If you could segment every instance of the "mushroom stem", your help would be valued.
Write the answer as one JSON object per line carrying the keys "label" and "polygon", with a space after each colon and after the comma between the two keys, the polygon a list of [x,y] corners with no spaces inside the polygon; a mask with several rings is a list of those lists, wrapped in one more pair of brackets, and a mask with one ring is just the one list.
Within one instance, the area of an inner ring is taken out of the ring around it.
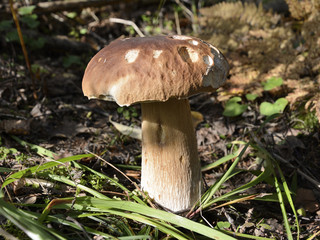
{"label": "mushroom stem", "polygon": [[183,211],[189,209],[199,199],[201,192],[201,170],[198,156],[195,132],[192,121],[189,103],[187,99],[177,100],[173,98],[165,102],[142,103],[142,170],[141,185],[143,190],[148,192],[149,196],[154,199],[157,203],[165,208],[175,212]]}

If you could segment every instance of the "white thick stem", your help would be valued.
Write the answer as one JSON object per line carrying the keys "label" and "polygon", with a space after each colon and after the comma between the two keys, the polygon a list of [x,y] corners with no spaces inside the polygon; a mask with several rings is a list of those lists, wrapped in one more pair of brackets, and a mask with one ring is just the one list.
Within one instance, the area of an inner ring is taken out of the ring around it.
{"label": "white thick stem", "polygon": [[196,138],[191,116],[189,103],[188,100],[179,100],[171,99],[165,102],[147,103],[142,103],[142,177],[141,181],[142,189],[148,192],[149,196],[162,206],[174,212],[177,212],[189,209],[199,198],[201,191],[201,172],[197,149],[197,145]]}

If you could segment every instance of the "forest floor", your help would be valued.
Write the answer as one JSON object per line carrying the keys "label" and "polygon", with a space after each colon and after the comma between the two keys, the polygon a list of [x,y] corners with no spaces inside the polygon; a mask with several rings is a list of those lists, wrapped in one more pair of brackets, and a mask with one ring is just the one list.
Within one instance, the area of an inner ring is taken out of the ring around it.
{"label": "forest floor", "polygon": [[[300,239],[305,239],[320,232],[320,211],[319,207],[320,193],[320,134],[319,130],[320,112],[320,12],[309,12],[301,19],[294,18],[289,12],[277,13],[255,5],[236,2],[218,4],[201,8],[198,17],[192,21],[189,15],[181,9],[177,10],[180,18],[180,30],[176,24],[173,5],[165,4],[158,12],[157,5],[139,7],[124,4],[87,8],[75,11],[62,11],[45,14],[25,11],[19,12],[24,36],[33,74],[31,78],[26,65],[17,36],[14,32],[16,28],[10,15],[0,19],[0,125],[0,180],[1,184],[12,172],[45,163],[47,159],[39,155],[30,147],[22,146],[16,138],[52,151],[58,159],[79,154],[94,153],[113,164],[140,166],[141,144],[139,140],[122,135],[109,120],[128,126],[140,127],[140,106],[121,108],[114,103],[88,99],[83,96],[81,85],[82,77],[87,63],[96,52],[114,39],[137,36],[132,27],[108,21],[110,17],[133,20],[146,36],[160,34],[176,34],[177,30],[186,35],[193,35],[211,43],[222,51],[228,60],[231,68],[226,84],[216,92],[190,97],[191,109],[197,113],[197,123],[196,127],[199,155],[203,167],[237,151],[240,147],[239,142],[253,142],[238,164],[237,169],[264,170],[264,158],[271,157],[278,162],[291,189],[295,207],[299,209]],[[214,226],[219,222],[230,222],[229,229],[259,237],[273,237],[286,240],[280,207],[277,202],[253,201],[244,201],[203,212],[203,216]],[[42,188],[36,188],[22,183],[8,186],[4,190],[7,199],[16,202],[32,204],[59,197],[74,196],[74,191],[59,192]],[[134,188],[123,176],[98,158],[81,159],[84,164],[111,177],[115,177],[129,188]],[[282,97],[288,101],[277,117],[266,123],[266,115],[261,113],[261,104],[267,102],[273,108]],[[227,181],[219,192],[220,195],[251,181],[252,175],[246,172]],[[207,186],[211,186],[228,168],[232,162],[227,162],[216,168],[203,171],[203,176]],[[267,194],[275,192],[275,187],[265,182],[248,189],[247,194]],[[139,184],[141,170],[122,168],[123,173]],[[277,79],[281,82],[269,90],[265,86],[270,79]],[[289,222],[294,225],[294,216],[287,205]],[[5,219],[0,216],[0,227],[5,228]],[[228,104],[234,107],[229,114],[225,111]],[[104,189],[103,193],[112,196],[111,190]],[[266,149],[268,154],[256,149]],[[238,97],[234,102],[229,100]]]}

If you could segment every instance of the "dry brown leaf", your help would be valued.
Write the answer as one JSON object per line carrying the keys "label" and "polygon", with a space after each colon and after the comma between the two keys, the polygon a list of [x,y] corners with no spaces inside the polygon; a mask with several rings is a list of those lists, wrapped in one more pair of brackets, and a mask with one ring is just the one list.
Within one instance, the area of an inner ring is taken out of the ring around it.
{"label": "dry brown leaf", "polygon": [[297,191],[297,194],[295,203],[298,207],[302,207],[307,211],[312,212],[312,213],[317,211],[319,208],[319,202],[317,201],[315,196],[312,190],[310,189],[303,188],[299,188]]}
{"label": "dry brown leaf", "polygon": [[195,111],[191,111],[191,114],[194,128],[195,128],[202,122],[203,122],[204,117],[203,116],[200,112]]}

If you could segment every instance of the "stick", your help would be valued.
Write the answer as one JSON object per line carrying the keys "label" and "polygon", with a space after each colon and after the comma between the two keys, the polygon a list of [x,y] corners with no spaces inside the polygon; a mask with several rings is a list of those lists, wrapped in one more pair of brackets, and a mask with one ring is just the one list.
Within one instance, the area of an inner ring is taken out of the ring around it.
{"label": "stick", "polygon": [[133,21],[127,20],[116,18],[109,18],[109,21],[114,23],[118,23],[126,25],[132,26],[136,32],[137,32],[140,37],[144,37],[145,36],[140,30],[138,27]]}

